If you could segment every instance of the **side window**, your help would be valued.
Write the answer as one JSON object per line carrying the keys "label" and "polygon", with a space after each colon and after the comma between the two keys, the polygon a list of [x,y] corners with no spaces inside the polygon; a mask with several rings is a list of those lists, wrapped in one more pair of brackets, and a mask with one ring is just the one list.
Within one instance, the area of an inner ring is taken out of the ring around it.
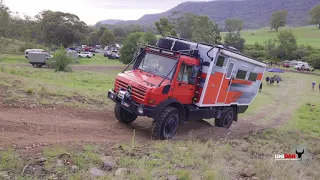
{"label": "side window", "polygon": [[234,65],[234,63],[230,63],[228,67],[227,74],[226,73],[226,77],[228,80],[231,76]]}
{"label": "side window", "polygon": [[189,82],[189,79],[191,75],[192,71],[192,66],[186,64],[182,64],[180,67],[180,70],[178,76],[178,81],[183,82],[189,83],[190,84],[194,84],[193,82]]}
{"label": "side window", "polygon": [[223,67],[225,61],[225,57],[221,56],[218,56],[217,63],[216,61],[216,66],[221,67]]}
{"label": "side window", "polygon": [[242,70],[238,70],[236,77],[238,79],[245,79],[246,77],[247,71]]}
{"label": "side window", "polygon": [[257,79],[258,74],[254,73],[251,72],[249,76],[248,80],[251,81],[255,82]]}

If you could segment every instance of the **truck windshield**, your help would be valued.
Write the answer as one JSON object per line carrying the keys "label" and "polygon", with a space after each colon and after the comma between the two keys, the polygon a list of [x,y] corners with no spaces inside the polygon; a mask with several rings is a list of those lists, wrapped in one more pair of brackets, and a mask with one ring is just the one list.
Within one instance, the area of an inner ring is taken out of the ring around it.
{"label": "truck windshield", "polygon": [[[166,78],[171,79],[174,71],[172,69],[175,65],[177,60],[171,58],[158,55],[149,53],[147,53],[142,59],[138,69],[151,73],[155,75],[163,77],[168,77]],[[170,71],[170,74],[167,76],[167,75]]]}

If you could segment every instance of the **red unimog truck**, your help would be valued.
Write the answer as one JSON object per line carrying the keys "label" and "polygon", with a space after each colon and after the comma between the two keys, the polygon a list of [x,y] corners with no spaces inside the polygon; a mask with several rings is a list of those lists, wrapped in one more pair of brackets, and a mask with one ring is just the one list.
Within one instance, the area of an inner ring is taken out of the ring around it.
{"label": "red unimog truck", "polygon": [[122,123],[129,124],[136,120],[137,116],[146,116],[154,119],[152,134],[155,139],[170,139],[176,134],[178,125],[185,121],[215,118],[215,125],[219,127],[229,128],[233,121],[238,121],[238,113],[244,113],[250,104],[257,95],[266,68],[266,64],[254,60],[239,53],[236,49],[223,46],[192,42],[179,38],[168,36],[158,40],[157,47],[149,46],[140,47],[138,54],[123,72],[119,73],[116,77],[114,89],[108,91],[108,98],[113,100],[116,104],[114,109],[115,117]]}

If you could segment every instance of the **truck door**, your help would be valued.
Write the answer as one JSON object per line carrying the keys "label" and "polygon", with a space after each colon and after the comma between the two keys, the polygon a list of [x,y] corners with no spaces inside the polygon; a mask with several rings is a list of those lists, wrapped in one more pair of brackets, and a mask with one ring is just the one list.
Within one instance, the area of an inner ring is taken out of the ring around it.
{"label": "truck door", "polygon": [[232,77],[234,77],[235,70],[236,66],[236,61],[234,59],[230,58],[228,58],[228,64],[225,73],[225,75],[222,82],[218,96],[217,101],[216,103],[221,104],[219,103],[225,104],[225,101],[228,94],[232,79]]}
{"label": "truck door", "polygon": [[188,64],[182,63],[180,67],[177,79],[175,82],[173,94],[173,98],[177,99],[178,100],[183,104],[192,104],[195,90],[195,81],[190,81],[190,78],[193,66]]}

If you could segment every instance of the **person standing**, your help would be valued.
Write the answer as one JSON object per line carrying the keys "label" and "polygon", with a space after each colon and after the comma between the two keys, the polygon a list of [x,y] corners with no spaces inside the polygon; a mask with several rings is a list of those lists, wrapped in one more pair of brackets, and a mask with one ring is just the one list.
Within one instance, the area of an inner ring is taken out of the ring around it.
{"label": "person standing", "polygon": [[312,83],[312,91],[314,91],[314,89],[316,82],[314,80]]}
{"label": "person standing", "polygon": [[269,84],[270,78],[271,77],[267,76],[266,79],[267,84]]}
{"label": "person standing", "polygon": [[[262,90],[262,81],[259,88],[259,92],[263,91]],[[320,85],[319,88],[320,90]]]}
{"label": "person standing", "polygon": [[278,87],[279,85],[280,79],[277,75],[276,80]]}

